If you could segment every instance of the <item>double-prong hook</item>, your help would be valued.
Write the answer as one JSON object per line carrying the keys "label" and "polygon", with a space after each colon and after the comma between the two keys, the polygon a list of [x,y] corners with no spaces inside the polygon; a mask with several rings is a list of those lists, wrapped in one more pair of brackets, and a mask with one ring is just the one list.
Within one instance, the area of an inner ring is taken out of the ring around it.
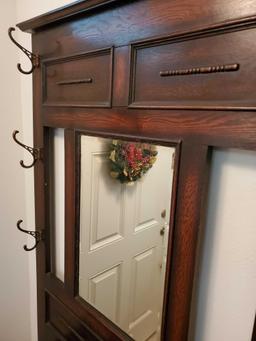
{"label": "double-prong hook", "polygon": [[11,40],[17,47],[23,51],[29,59],[30,60],[32,65],[30,70],[26,71],[23,70],[20,63],[17,64],[17,67],[20,72],[24,74],[31,74],[37,66],[38,68],[40,64],[40,59],[39,55],[34,54],[22,46],[13,38],[12,33],[15,29],[14,27],[10,27],[8,30],[8,34]]}
{"label": "double-prong hook", "polygon": [[23,160],[20,161],[20,165],[24,168],[30,168],[34,166],[37,160],[42,159],[42,149],[38,148],[33,148],[22,143],[18,140],[16,136],[19,132],[18,130],[15,130],[12,135],[15,142],[25,149],[32,155],[33,159],[32,163],[29,165],[25,165]]}
{"label": "double-prong hook", "polygon": [[40,241],[44,239],[44,234],[42,230],[38,231],[29,231],[25,230],[22,228],[20,226],[23,221],[24,220],[19,220],[17,223],[17,227],[20,231],[30,235],[34,237],[35,239],[35,243],[33,247],[29,248],[25,244],[23,247],[25,251],[31,251],[35,249]]}

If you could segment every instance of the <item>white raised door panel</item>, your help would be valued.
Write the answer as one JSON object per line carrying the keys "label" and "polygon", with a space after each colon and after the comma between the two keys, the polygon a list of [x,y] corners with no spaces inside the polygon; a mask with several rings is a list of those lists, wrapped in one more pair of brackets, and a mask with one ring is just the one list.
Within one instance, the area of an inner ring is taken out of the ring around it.
{"label": "white raised door panel", "polygon": [[123,218],[123,211],[124,207],[123,198],[123,189],[121,185],[117,187],[110,197],[109,193],[112,192],[113,180],[110,176],[106,176],[109,167],[106,152],[91,153],[92,172],[91,177],[91,195],[92,203],[90,225],[91,240],[90,251],[98,247],[103,246],[116,240],[122,238]]}
{"label": "white raised door panel", "polygon": [[118,265],[99,274],[95,276],[89,280],[89,299],[91,303],[95,306],[105,315],[114,322],[117,322],[119,306],[120,298],[120,294],[119,290],[120,286],[120,269],[121,265],[119,263]]}
{"label": "white raised door panel", "polygon": [[159,278],[160,270],[157,266],[156,251],[154,247],[141,253],[133,258],[132,264],[131,285],[132,289],[131,300],[131,319],[129,327],[129,334],[137,340],[144,340],[151,336],[156,331],[158,324],[156,298],[158,286],[157,279]]}

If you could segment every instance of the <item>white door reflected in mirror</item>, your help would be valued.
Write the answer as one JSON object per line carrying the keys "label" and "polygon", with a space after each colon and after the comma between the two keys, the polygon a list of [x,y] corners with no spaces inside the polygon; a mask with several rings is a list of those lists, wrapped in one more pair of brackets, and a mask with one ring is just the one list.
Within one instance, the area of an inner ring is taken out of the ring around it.
{"label": "white door reflected in mirror", "polygon": [[97,309],[134,339],[138,341],[160,341],[167,250],[168,242],[173,172],[172,161],[176,148],[129,142],[113,141],[109,139],[81,135],[80,204],[80,244],[79,277],[79,295]]}

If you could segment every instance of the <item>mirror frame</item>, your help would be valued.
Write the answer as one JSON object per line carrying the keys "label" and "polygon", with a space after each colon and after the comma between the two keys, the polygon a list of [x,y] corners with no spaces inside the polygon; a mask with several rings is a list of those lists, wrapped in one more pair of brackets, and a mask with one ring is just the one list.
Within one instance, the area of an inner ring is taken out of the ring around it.
{"label": "mirror frame", "polygon": [[[256,137],[252,134],[248,134],[255,124],[256,131],[256,118],[252,113],[228,112],[212,112],[207,115],[212,118],[205,121],[203,113],[192,113],[184,112],[182,117],[177,114],[164,111],[151,112],[149,129],[132,134],[123,134],[124,128],[114,124],[108,130],[104,129],[112,121],[106,120],[99,124],[99,130],[94,130],[94,120],[101,121],[104,111],[97,110],[92,115],[94,119],[92,121],[90,114],[81,118],[79,113],[74,113],[75,127],[69,127],[74,124],[68,111],[59,116],[45,114],[45,124],[53,128],[63,126],[65,127],[65,258],[65,279],[64,284],[56,279],[54,275],[48,271],[46,275],[45,285],[47,292],[52,293],[75,312],[79,314],[79,318],[85,321],[91,331],[97,330],[98,335],[106,335],[117,340],[131,340],[130,337],[98,311],[83,300],[78,296],[76,279],[77,263],[77,218],[78,203],[77,164],[80,151],[78,147],[78,138],[81,133],[88,135],[110,138],[122,138],[126,140],[141,140],[176,147],[178,157],[175,163],[175,169],[172,202],[166,284],[164,298],[162,335],[164,339],[181,341],[181,335],[187,338],[189,328],[191,303],[195,278],[198,241],[200,237],[200,230],[203,230],[209,170],[212,148],[217,147],[256,150]],[[216,129],[215,124],[216,120],[223,122]],[[124,119],[129,123],[129,115],[127,114]],[[244,121],[246,115],[246,126],[240,123]],[[142,122],[147,119],[142,113]],[[134,111],[139,118],[141,113]],[[124,108],[118,115],[123,115]],[[110,117],[115,118],[115,111]],[[162,119],[159,124],[159,114]],[[171,328],[174,324],[178,328]],[[196,132],[193,132],[195,126]],[[46,132],[51,129],[47,128]]]}
{"label": "mirror frame", "polygon": [[[174,222],[174,215],[176,203],[176,197],[178,178],[178,173],[180,153],[180,141],[156,139],[141,138],[119,134],[99,133],[95,134],[85,130],[79,130],[75,131],[66,131],[66,139],[73,139],[73,151],[66,156],[66,162],[69,163],[68,160],[72,160],[72,165],[75,169],[65,178],[69,179],[66,183],[66,188],[69,193],[75,192],[75,214],[73,205],[69,202],[66,206],[66,208],[70,207],[70,211],[66,213],[68,218],[73,217],[72,222],[66,223],[66,230],[69,235],[65,237],[69,240],[65,247],[66,252],[65,257],[65,262],[72,262],[76,267],[69,266],[65,271],[65,275],[67,272],[67,277],[65,277],[65,281],[75,298],[85,310],[93,311],[97,319],[101,318],[101,323],[103,319],[106,324],[111,324],[119,333],[122,338],[124,334],[126,340],[133,340],[115,324],[89,303],[84,300],[79,294],[79,270],[80,216],[80,186],[81,164],[81,136],[89,136],[137,142],[143,142],[175,148],[175,154],[173,174],[173,182],[171,196],[171,203],[169,227],[168,245],[165,280],[161,330],[161,336],[163,339],[167,321],[165,317],[167,309],[167,298],[169,294],[170,272],[170,268],[172,244],[172,234]],[[70,180],[70,176],[75,175],[75,179]],[[66,170],[70,169],[70,165],[66,165]]]}

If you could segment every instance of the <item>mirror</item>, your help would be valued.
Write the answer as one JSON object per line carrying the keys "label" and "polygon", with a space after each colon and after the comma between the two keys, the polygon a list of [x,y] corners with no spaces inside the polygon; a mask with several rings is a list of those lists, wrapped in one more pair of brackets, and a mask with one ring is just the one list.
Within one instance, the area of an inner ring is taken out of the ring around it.
{"label": "mirror", "polygon": [[80,190],[80,240],[79,263],[79,295],[97,309],[134,339],[138,341],[153,341],[160,340],[168,241],[172,186],[173,178],[173,164],[175,148],[145,143],[108,139],[81,135]]}
{"label": "mirror", "polygon": [[64,191],[65,187],[65,174],[64,129],[59,128],[55,129],[51,132],[51,157],[50,162],[52,169],[52,186],[51,191],[52,203],[51,222],[52,230],[51,228],[52,236],[52,271],[60,281],[64,282],[65,272],[65,263],[64,256],[65,242],[64,229],[65,223],[64,219],[65,215],[65,195]]}

